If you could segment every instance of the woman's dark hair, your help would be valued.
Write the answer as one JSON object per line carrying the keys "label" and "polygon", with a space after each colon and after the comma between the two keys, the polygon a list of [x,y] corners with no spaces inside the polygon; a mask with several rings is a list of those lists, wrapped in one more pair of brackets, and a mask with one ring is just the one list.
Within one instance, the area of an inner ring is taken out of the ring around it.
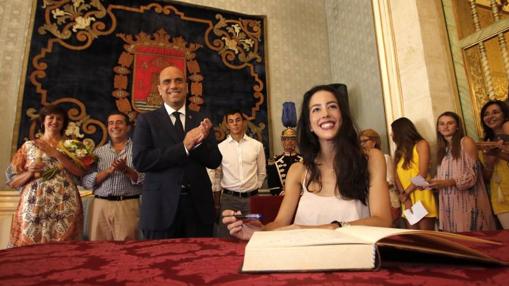
{"label": "woman's dark hair", "polygon": [[486,141],[491,140],[495,140],[495,134],[493,130],[485,124],[484,119],[484,115],[488,107],[494,104],[499,106],[504,116],[504,122],[509,121],[509,108],[505,102],[498,100],[491,100],[487,102],[486,102],[481,109],[480,115],[481,123],[483,128],[484,134],[484,140]]}
{"label": "woman's dark hair", "polygon": [[403,169],[408,169],[411,164],[413,153],[413,148],[416,143],[424,138],[420,135],[415,126],[407,117],[402,117],[392,122],[391,127],[392,128],[393,140],[397,147],[395,151],[395,159],[394,161],[396,165],[403,158],[404,160],[403,165]]}
{"label": "woman's dark hair", "polygon": [[457,129],[452,138],[451,147],[451,154],[454,159],[459,159],[461,152],[461,140],[465,135],[461,119],[457,114],[453,112],[447,111],[438,116],[436,123],[437,147],[437,163],[441,165],[442,159],[446,156],[448,143],[445,138],[438,130],[439,122],[440,118],[447,116],[453,118],[457,125]]}
{"label": "woman's dark hair", "polygon": [[44,125],[45,117],[51,114],[60,115],[63,117],[63,123],[61,131],[60,129],[60,134],[63,135],[68,126],[69,120],[68,116],[66,111],[60,107],[56,105],[47,105],[43,107],[42,107],[39,115],[42,132],[44,133],[45,129]]}
{"label": "woman's dark hair", "polygon": [[317,136],[311,131],[310,124],[310,111],[309,104],[312,97],[316,92],[323,91],[329,92],[335,96],[339,106],[342,118],[342,123],[340,128],[334,139],[335,147],[334,169],[336,176],[336,185],[342,197],[348,199],[356,199],[367,205],[367,200],[369,188],[369,176],[367,164],[367,159],[363,153],[347,106],[340,105],[340,96],[334,88],[328,85],[321,85],[314,87],[305,93],[304,96],[297,128],[299,148],[303,157],[303,162],[309,173],[309,180],[307,180],[307,188],[313,182],[318,183],[320,191],[322,187],[320,170],[317,168],[316,159],[320,151],[320,145]]}

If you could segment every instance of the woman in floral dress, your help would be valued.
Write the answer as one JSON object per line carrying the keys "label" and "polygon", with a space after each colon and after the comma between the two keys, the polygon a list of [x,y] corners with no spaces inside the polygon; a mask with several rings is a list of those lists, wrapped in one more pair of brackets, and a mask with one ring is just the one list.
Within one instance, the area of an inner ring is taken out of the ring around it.
{"label": "woman in floral dress", "polygon": [[25,142],[13,157],[11,164],[13,175],[8,183],[11,187],[20,189],[20,200],[12,222],[9,246],[14,247],[54,241],[77,240],[82,236],[83,214],[81,199],[73,176],[80,176],[84,175],[84,170],[75,164],[72,159],[57,150],[57,146],[63,139],[63,135],[68,123],[68,118],[66,112],[57,106],[49,105],[41,109],[40,116],[43,135],[38,139]]}

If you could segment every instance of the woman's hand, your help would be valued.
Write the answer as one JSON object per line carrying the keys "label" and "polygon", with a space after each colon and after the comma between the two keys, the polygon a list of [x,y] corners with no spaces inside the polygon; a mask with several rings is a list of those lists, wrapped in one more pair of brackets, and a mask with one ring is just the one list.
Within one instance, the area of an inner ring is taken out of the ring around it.
{"label": "woman's hand", "polygon": [[249,240],[255,231],[258,231],[262,229],[263,225],[260,221],[256,220],[257,221],[243,221],[238,219],[233,215],[240,215],[241,213],[240,211],[224,210],[222,214],[222,223],[225,224],[229,231],[230,235],[242,240]]}
{"label": "woman's hand", "polygon": [[34,142],[37,147],[43,152],[49,156],[55,158],[56,160],[61,153],[54,147],[53,147],[49,144],[43,140],[35,140]]}
{"label": "woman's hand", "polygon": [[445,179],[432,179],[431,181],[430,179],[430,184],[426,187],[429,188],[436,189],[440,189],[454,186],[455,184],[454,180],[450,179],[449,180]]}
{"label": "woman's hand", "polygon": [[409,194],[403,191],[399,193],[399,199],[402,204],[404,204],[405,208],[406,209],[410,209],[412,205],[409,195]]}
{"label": "woman's hand", "polygon": [[34,161],[27,166],[28,172],[30,172],[33,174],[37,173],[41,173],[43,170],[45,166],[45,165],[43,162],[39,161],[35,160],[37,161]]}

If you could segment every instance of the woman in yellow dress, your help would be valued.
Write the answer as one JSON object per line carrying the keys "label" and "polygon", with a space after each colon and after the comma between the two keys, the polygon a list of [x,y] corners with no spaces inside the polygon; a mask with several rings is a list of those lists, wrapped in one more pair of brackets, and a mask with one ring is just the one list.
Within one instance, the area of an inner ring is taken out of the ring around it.
{"label": "woman in yellow dress", "polygon": [[424,178],[428,178],[428,172],[430,156],[429,144],[419,133],[412,122],[407,118],[403,117],[396,120],[391,124],[392,132],[392,139],[396,145],[396,149],[394,158],[395,166],[395,181],[399,194],[403,212],[419,201],[420,201],[428,213],[425,217],[415,224],[411,226],[406,220],[407,228],[417,229],[432,230],[435,228],[435,222],[437,215],[437,209],[434,196],[431,189],[423,189],[413,184],[411,179],[419,175]]}
{"label": "woman in yellow dress", "polygon": [[497,100],[489,101],[482,107],[480,115],[484,133],[484,141],[494,143],[492,144],[480,144],[483,149],[484,169],[484,179],[490,183],[490,192],[492,208],[500,223],[504,229],[509,229],[509,147],[508,143],[509,141],[509,108],[504,102]]}

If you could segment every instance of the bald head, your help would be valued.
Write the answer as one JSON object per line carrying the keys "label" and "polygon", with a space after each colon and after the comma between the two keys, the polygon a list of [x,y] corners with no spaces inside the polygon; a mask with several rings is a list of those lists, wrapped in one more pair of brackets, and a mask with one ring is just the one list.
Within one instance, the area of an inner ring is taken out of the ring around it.
{"label": "bald head", "polygon": [[180,69],[174,66],[168,66],[161,71],[159,77],[159,81],[158,90],[164,102],[173,108],[177,110],[185,104],[187,95],[187,81],[186,83],[184,72]]}

